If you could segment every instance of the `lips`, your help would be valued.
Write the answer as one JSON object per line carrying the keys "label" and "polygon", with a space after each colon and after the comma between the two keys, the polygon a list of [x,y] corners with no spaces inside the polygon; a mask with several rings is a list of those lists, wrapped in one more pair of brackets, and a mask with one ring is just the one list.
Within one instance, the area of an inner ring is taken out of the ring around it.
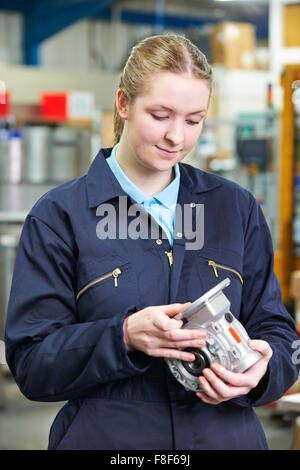
{"label": "lips", "polygon": [[158,146],[155,147],[164,155],[167,156],[175,156],[178,152],[178,150],[170,150],[162,148]]}

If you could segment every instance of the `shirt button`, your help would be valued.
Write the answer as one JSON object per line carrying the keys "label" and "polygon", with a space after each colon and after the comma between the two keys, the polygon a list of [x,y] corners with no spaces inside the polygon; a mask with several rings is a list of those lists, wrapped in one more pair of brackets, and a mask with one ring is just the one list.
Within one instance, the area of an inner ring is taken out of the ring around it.
{"label": "shirt button", "polygon": [[190,205],[191,209],[192,208],[196,207],[196,203],[195,202],[191,202]]}
{"label": "shirt button", "polygon": [[182,238],[183,236],[184,235],[180,232],[179,232],[176,234],[177,238]]}
{"label": "shirt button", "polygon": [[157,239],[156,242],[157,245],[162,245],[162,240],[161,239]]}

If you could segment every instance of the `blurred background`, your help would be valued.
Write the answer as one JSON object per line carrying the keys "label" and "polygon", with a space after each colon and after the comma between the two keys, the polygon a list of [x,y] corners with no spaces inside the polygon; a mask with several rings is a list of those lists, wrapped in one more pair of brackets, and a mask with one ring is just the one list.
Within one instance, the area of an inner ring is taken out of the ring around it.
{"label": "blurred background", "polygon": [[[185,34],[205,53],[214,70],[214,88],[210,107],[202,135],[194,149],[185,161],[203,170],[216,173],[235,181],[251,191],[262,206],[271,231],[275,253],[275,267],[286,307],[295,320],[300,334],[300,20],[300,2],[284,0],[184,0],[118,0],[0,0],[0,449],[47,449],[49,427],[63,403],[32,403],[21,395],[5,363],[3,338],[6,311],[16,251],[24,219],[32,206],[50,188],[85,173],[100,148],[112,145],[112,114],[114,98],[122,65],[131,47],[144,37],[171,31]],[[298,382],[280,401],[255,410],[264,425],[270,449],[300,449],[300,387]]]}

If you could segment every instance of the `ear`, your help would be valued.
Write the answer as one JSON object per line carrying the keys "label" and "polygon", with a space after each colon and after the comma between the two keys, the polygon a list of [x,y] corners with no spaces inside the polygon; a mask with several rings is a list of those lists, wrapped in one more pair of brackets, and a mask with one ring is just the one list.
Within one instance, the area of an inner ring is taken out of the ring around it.
{"label": "ear", "polygon": [[126,98],[123,93],[121,89],[118,89],[116,93],[116,107],[119,114],[122,119],[126,120],[128,117],[128,103]]}

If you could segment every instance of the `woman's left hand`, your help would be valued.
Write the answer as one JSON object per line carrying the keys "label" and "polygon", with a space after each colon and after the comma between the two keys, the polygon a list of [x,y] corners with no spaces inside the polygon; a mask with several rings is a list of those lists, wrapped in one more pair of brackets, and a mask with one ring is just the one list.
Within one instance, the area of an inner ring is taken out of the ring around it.
{"label": "woman's left hand", "polygon": [[199,377],[199,382],[204,392],[197,392],[196,394],[203,402],[215,405],[234,398],[248,394],[250,390],[256,387],[263,376],[266,373],[269,361],[272,355],[272,350],[270,346],[266,341],[260,340],[250,340],[249,345],[252,349],[260,352],[263,357],[244,373],[231,372],[219,364],[213,363],[210,368],[203,369],[203,375]]}

